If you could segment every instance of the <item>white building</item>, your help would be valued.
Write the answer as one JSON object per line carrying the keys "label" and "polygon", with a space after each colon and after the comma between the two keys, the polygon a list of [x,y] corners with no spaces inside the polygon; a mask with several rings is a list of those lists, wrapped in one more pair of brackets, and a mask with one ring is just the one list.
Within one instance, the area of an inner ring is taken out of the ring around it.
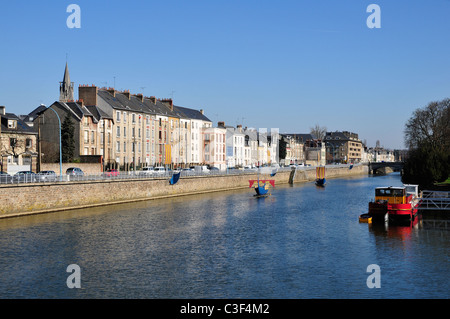
{"label": "white building", "polygon": [[204,139],[205,143],[204,154],[204,162],[212,167],[220,168],[218,169],[222,170],[226,170],[226,128],[204,128]]}
{"label": "white building", "polygon": [[245,146],[245,135],[241,125],[239,125],[235,128],[230,126],[225,126],[223,122],[219,122],[218,125],[219,128],[226,128],[226,157],[227,167],[243,167],[245,164],[245,154],[244,150]]}

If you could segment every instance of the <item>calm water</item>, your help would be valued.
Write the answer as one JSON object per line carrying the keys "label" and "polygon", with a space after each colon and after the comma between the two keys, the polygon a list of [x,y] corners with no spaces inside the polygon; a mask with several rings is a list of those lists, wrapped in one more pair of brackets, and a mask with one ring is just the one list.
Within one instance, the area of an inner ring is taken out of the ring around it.
{"label": "calm water", "polygon": [[[255,199],[251,190],[204,195],[55,214],[0,220],[0,298],[284,298],[289,299],[312,298],[449,298],[450,260],[450,231],[444,230],[403,227],[374,228],[358,221],[358,215],[367,212],[368,201],[373,197],[373,187],[401,185],[399,174],[387,176],[329,180],[326,188],[318,188],[313,184],[276,187],[269,198]],[[81,267],[81,289],[69,289],[65,283],[69,274],[65,270],[72,263]],[[367,266],[375,263],[381,268],[381,288],[368,289],[366,282],[368,277]]]}

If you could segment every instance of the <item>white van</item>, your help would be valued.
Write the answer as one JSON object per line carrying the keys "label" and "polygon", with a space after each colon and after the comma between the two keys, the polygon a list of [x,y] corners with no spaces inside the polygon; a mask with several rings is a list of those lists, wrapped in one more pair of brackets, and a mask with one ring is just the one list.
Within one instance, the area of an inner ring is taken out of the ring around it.
{"label": "white van", "polygon": [[207,166],[194,166],[194,171],[197,173],[210,173],[210,172]]}
{"label": "white van", "polygon": [[164,175],[166,171],[165,167],[159,166],[161,167],[156,167],[153,169],[154,175]]}
{"label": "white van", "polygon": [[154,171],[154,168],[150,166],[151,167],[143,167],[142,171],[139,172],[139,175],[148,176],[149,176],[153,175]]}

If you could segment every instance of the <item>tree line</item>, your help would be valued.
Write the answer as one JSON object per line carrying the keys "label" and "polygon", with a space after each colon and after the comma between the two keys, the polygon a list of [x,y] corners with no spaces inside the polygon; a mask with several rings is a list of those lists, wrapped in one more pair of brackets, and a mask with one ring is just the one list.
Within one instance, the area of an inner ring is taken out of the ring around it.
{"label": "tree line", "polygon": [[435,184],[446,181],[449,177],[450,173],[450,99],[443,99],[445,100],[431,102],[425,107],[416,109],[413,113],[410,119],[406,122],[404,132],[405,144],[409,150],[407,159],[405,160],[402,177],[403,184],[418,184],[421,189],[434,187]]}

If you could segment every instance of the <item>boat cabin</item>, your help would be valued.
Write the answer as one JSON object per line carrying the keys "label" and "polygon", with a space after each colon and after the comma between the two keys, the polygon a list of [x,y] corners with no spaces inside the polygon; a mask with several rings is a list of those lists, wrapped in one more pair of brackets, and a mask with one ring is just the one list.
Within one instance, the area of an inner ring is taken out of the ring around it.
{"label": "boat cabin", "polygon": [[375,201],[385,201],[391,204],[406,204],[410,202],[413,197],[417,197],[418,193],[418,185],[406,185],[403,187],[379,187],[375,189]]}

